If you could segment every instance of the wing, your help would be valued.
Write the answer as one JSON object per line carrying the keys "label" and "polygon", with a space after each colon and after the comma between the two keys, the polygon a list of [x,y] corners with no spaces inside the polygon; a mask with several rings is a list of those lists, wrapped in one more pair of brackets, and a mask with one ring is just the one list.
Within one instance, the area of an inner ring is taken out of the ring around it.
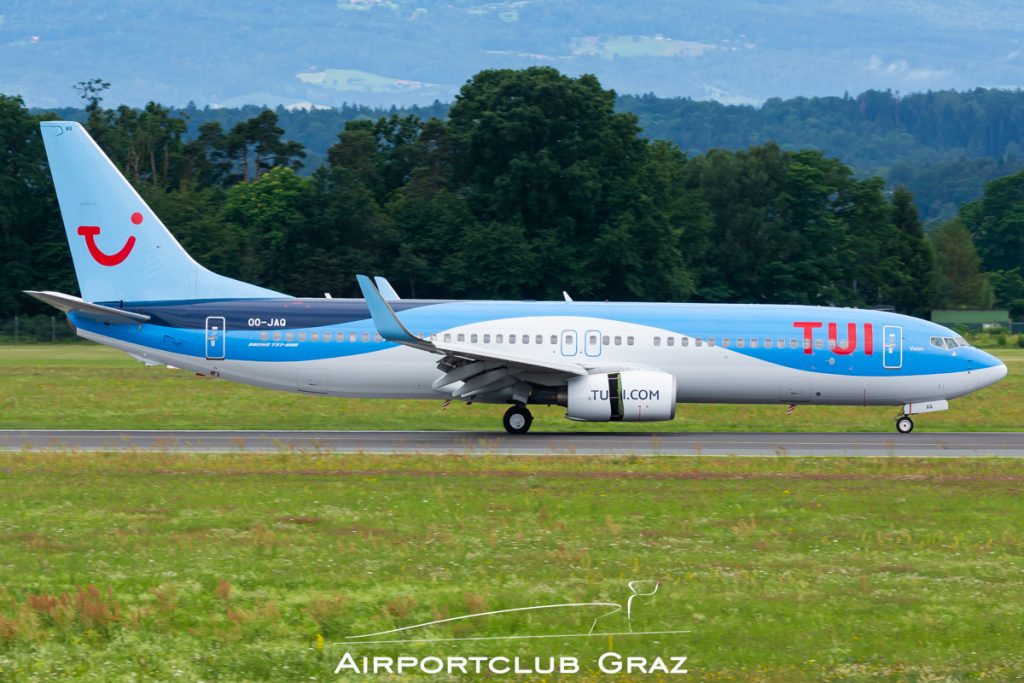
{"label": "wing", "polygon": [[437,367],[445,373],[432,384],[436,390],[450,392],[453,397],[467,399],[506,390],[518,401],[522,395],[528,398],[532,383],[550,386],[562,384],[570,377],[589,374],[588,369],[579,363],[566,360],[543,360],[508,352],[504,350],[463,343],[443,343],[417,337],[408,330],[369,278],[363,275],[357,275],[357,280],[367,303],[371,317],[381,337],[386,340],[442,356]]}

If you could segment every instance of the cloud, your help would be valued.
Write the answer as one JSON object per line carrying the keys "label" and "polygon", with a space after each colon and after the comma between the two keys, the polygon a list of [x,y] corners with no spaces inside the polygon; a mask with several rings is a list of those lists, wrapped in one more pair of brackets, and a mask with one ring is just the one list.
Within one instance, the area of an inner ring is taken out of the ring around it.
{"label": "cloud", "polygon": [[868,62],[868,70],[885,76],[899,78],[906,81],[927,81],[949,77],[953,72],[948,69],[914,68],[904,59],[895,60],[890,62],[886,62],[876,55],[872,55]]}

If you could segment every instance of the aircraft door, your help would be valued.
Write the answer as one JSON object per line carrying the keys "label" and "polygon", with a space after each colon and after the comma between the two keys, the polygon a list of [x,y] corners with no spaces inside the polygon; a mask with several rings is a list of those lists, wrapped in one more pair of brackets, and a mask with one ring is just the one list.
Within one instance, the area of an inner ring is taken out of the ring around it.
{"label": "aircraft door", "polygon": [[883,326],[883,367],[887,369],[900,369],[902,366],[902,327],[896,326]]}
{"label": "aircraft door", "polygon": [[600,331],[596,330],[586,330],[584,337],[584,351],[586,356],[593,357],[600,356],[602,351],[602,340]]}
{"label": "aircraft door", "polygon": [[226,344],[226,322],[224,317],[220,316],[211,316],[206,318],[205,351],[205,358],[211,360],[220,360],[225,358]]}
{"label": "aircraft door", "polygon": [[561,334],[561,352],[563,356],[573,356],[577,355],[578,345],[577,335],[575,330],[563,330]]}

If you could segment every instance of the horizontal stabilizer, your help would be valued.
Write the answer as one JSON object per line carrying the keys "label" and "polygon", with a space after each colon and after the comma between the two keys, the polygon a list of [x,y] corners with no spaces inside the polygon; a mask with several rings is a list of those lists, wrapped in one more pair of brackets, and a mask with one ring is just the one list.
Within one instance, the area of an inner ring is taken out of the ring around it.
{"label": "horizontal stabilizer", "polygon": [[91,319],[103,323],[116,324],[141,323],[150,320],[150,316],[147,315],[87,302],[78,297],[61,293],[48,291],[30,291],[26,290],[25,293],[66,313],[72,311]]}

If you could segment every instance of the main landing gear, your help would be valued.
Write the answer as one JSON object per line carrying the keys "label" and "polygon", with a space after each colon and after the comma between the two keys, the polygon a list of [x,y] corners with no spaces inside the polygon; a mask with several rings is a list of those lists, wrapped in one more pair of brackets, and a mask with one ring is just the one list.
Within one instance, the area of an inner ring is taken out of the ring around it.
{"label": "main landing gear", "polygon": [[517,404],[509,408],[506,412],[503,418],[503,424],[507,432],[511,434],[524,434],[528,432],[533,422],[533,417],[529,410],[523,405]]}
{"label": "main landing gear", "polygon": [[914,424],[911,418],[906,415],[900,415],[896,420],[896,428],[899,433],[907,434],[913,431]]}

